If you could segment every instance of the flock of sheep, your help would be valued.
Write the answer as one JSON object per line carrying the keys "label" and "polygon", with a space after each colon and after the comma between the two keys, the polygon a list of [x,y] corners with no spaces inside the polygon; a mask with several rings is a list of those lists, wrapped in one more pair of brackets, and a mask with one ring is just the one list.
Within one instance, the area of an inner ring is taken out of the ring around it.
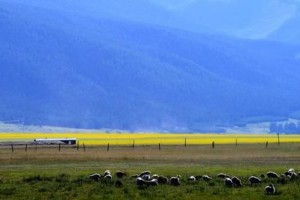
{"label": "flock of sheep", "polygon": [[[149,171],[145,171],[135,175],[130,176],[130,178],[134,179],[136,186],[140,188],[140,189],[149,187],[150,186],[156,186],[160,184],[168,184],[174,186],[178,186],[182,183],[180,182],[181,176],[179,175],[168,178],[164,176],[153,174]],[[294,169],[292,168],[285,172],[280,175],[272,171],[270,171],[265,174],[261,174],[260,177],[254,176],[250,176],[246,182],[252,186],[259,184],[261,184],[263,179],[277,179],[277,183],[286,183],[284,182],[295,180],[300,178],[300,172],[296,173]],[[242,180],[235,176],[232,177],[228,175],[223,173],[218,173],[216,179],[223,180],[225,187],[242,187],[243,185]],[[110,170],[105,170],[103,174],[96,173],[89,175],[89,178],[95,181],[102,181],[107,183],[113,181],[113,177]],[[208,182],[214,179],[207,175],[199,175],[197,176],[191,176],[187,177],[186,181],[190,183],[196,182],[202,180]],[[124,183],[122,181],[127,174],[121,171],[117,171],[114,175],[118,178],[114,181],[115,187],[122,187]],[[276,190],[275,185],[271,183],[265,187],[265,194],[270,195],[276,194]]]}

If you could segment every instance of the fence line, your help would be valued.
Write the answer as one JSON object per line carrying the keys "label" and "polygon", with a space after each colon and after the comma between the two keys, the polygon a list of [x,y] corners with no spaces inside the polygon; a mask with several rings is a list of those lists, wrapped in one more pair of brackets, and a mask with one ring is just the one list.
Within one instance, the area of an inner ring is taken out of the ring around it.
{"label": "fence line", "polygon": [[[92,149],[97,147],[101,149],[106,149],[106,151],[108,151],[120,149],[124,149],[129,148],[127,149],[144,148],[155,148],[159,150],[160,152],[162,149],[162,144],[163,143],[159,142],[156,144],[136,144],[136,140],[134,139],[133,139],[131,144],[125,145],[116,144],[112,145],[109,141],[106,145],[85,145],[85,143],[79,144],[79,141],[77,144],[73,145],[62,144],[50,145],[41,144],[27,143],[26,144],[10,143],[6,145],[4,145],[0,143],[0,150],[2,149],[6,149],[10,148],[10,151],[13,153],[19,150],[19,149],[23,149],[23,151],[28,152],[29,150],[33,150],[38,151],[39,149],[48,148],[54,148],[58,149],[59,152],[71,149],[73,149],[80,152],[81,148],[84,153],[88,150],[86,149]],[[212,140],[210,145],[208,144],[188,144],[188,142],[187,138],[184,138],[184,144],[165,144],[164,142],[164,148],[168,149],[169,148],[176,148],[181,146],[182,147],[186,148],[198,146],[207,146],[215,150],[216,146],[229,145],[235,146],[237,148],[245,143],[241,143],[240,142],[238,146],[238,141],[236,138],[234,143],[226,144],[218,143],[214,140]],[[277,148],[281,148],[280,147],[277,142],[273,142],[265,141],[265,143],[256,143],[254,144],[259,145],[261,144],[262,148],[268,149],[271,144],[273,146],[271,147],[277,146]],[[253,144],[247,143],[244,144],[248,145],[252,145]]]}

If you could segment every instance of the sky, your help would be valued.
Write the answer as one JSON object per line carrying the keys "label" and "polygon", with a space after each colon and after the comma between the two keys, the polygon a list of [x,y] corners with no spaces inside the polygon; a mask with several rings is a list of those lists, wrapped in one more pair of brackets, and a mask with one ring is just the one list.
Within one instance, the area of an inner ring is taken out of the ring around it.
{"label": "sky", "polygon": [[254,39],[264,39],[274,32],[281,28],[286,23],[296,17],[298,11],[299,13],[300,1],[298,0],[254,0],[250,1],[246,0],[188,0],[184,1],[180,0],[148,0],[154,3],[173,13],[177,13],[178,15],[189,20],[197,20],[202,24],[216,30],[240,37]]}
{"label": "sky", "polygon": [[[235,37],[250,39],[267,39],[276,35],[275,40],[281,40],[281,37],[292,37],[296,39],[288,39],[293,41],[297,40],[297,36],[300,32],[295,25],[300,19],[300,0],[138,0],[115,0],[111,1],[101,0],[78,1],[64,0],[60,2],[62,9],[69,8],[72,10],[77,9],[83,12],[92,12],[97,15],[111,15],[106,17],[116,16],[126,19],[172,27],[189,31],[210,33],[214,32],[224,34]],[[35,4],[43,4],[47,7],[56,7],[59,5],[53,0],[42,0],[38,1],[34,0],[23,1],[19,0],[11,0],[19,2],[26,3],[31,1]]]}

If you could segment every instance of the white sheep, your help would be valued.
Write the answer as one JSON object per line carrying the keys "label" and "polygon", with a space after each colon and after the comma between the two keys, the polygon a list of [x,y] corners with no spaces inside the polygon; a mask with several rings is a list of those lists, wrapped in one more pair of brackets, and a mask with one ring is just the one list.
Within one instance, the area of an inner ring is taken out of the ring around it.
{"label": "white sheep", "polygon": [[144,181],[141,177],[137,177],[136,180],[136,185],[140,187],[138,188],[141,188],[145,185],[147,185],[145,181],[145,179]]}
{"label": "white sheep", "polygon": [[227,178],[224,179],[224,182],[225,186],[232,187],[233,186],[233,182],[232,179],[227,177]]}
{"label": "white sheep", "polygon": [[89,175],[89,178],[95,181],[99,181],[101,177],[101,175],[97,173],[96,173]]}
{"label": "white sheep", "polygon": [[201,178],[205,181],[207,181],[207,182],[213,179],[207,175],[203,175]]}
{"label": "white sheep", "polygon": [[262,182],[261,179],[255,176],[250,176],[249,179],[248,179],[251,185],[261,183]]}
{"label": "white sheep", "polygon": [[163,176],[159,176],[158,179],[158,183],[161,184],[167,184],[169,182],[168,178]]}
{"label": "white sheep", "polygon": [[151,178],[152,179],[158,179],[159,177],[159,175],[155,174],[153,174]]}
{"label": "white sheep", "polygon": [[196,180],[200,180],[202,177],[202,175],[197,175],[195,176]]}
{"label": "white sheep", "polygon": [[109,174],[111,174],[110,170],[105,170],[103,176],[105,176]]}
{"label": "white sheep", "polygon": [[232,180],[233,184],[238,187],[242,187],[242,181],[237,177],[233,177]]}
{"label": "white sheep", "polygon": [[274,185],[272,184],[271,184],[265,187],[265,193],[269,195],[271,194],[275,194],[276,190]]}
{"label": "white sheep", "polygon": [[116,174],[117,177],[121,179],[125,176],[127,176],[127,174],[126,173],[121,171],[117,171]]}
{"label": "white sheep", "polygon": [[143,171],[145,172],[141,172],[139,175],[139,177],[143,177],[145,175],[151,175],[151,172],[149,171]]}
{"label": "white sheep", "polygon": [[219,173],[217,176],[217,177],[222,179],[229,178],[229,176],[227,174],[223,173]]}
{"label": "white sheep", "polygon": [[149,181],[146,181],[147,186],[157,186],[158,184],[158,179],[153,179]]}
{"label": "white sheep", "polygon": [[196,180],[195,176],[190,176],[186,179],[190,182],[195,182]]}
{"label": "white sheep", "polygon": [[110,174],[106,174],[104,177],[104,181],[106,182],[110,182],[112,179],[112,175]]}
{"label": "white sheep", "polygon": [[144,180],[148,181],[151,180],[151,176],[148,174],[144,174],[141,178]]}
{"label": "white sheep", "polygon": [[156,186],[158,185],[158,181],[157,179],[153,179],[148,181],[143,179],[144,178],[138,177],[136,179],[136,185],[140,187],[139,188],[152,186]]}
{"label": "white sheep", "polygon": [[180,184],[180,179],[179,181],[180,176],[178,174],[177,177],[171,177],[169,181],[171,185],[175,186],[179,186]]}
{"label": "white sheep", "polygon": [[270,178],[279,178],[279,175],[276,173],[272,171],[268,171],[270,172],[267,172],[267,177]]}
{"label": "white sheep", "polygon": [[287,171],[283,173],[288,177],[288,176],[292,177],[293,174],[296,174],[295,170],[292,168],[291,168]]}
{"label": "white sheep", "polygon": [[298,176],[299,175],[295,172],[292,172],[291,175],[291,180],[295,180]]}

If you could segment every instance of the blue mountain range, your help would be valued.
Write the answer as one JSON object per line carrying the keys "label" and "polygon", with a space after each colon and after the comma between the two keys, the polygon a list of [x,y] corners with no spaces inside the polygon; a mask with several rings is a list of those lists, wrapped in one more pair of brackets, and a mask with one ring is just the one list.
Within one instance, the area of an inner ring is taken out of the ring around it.
{"label": "blue mountain range", "polygon": [[[0,121],[20,119],[26,124],[56,126],[93,129],[119,129],[129,131],[145,130],[177,132],[225,132],[227,127],[244,126],[249,123],[266,122],[272,123],[289,118],[300,119],[300,45],[298,40],[300,33],[297,24],[299,3],[295,1],[267,1],[270,3],[240,3],[243,1],[197,1],[115,0],[111,1],[31,0],[0,0]],[[218,11],[225,16],[223,25],[218,19],[208,20]],[[233,10],[238,10],[239,20],[230,23],[234,18]],[[266,13],[265,8],[272,8],[276,16]],[[255,12],[263,19],[267,20],[253,19]],[[246,8],[254,9],[241,15]]]}

